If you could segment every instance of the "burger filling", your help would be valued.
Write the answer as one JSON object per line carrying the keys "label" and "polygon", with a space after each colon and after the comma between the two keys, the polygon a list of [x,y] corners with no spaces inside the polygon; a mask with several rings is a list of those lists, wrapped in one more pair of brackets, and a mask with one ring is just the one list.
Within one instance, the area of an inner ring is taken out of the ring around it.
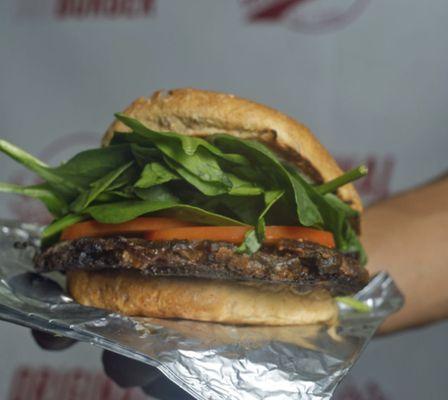
{"label": "burger filling", "polygon": [[291,286],[301,291],[317,287],[328,289],[333,295],[346,295],[357,291],[365,285],[368,279],[368,275],[365,269],[360,267],[356,257],[347,254],[343,255],[337,250],[311,242],[287,239],[283,239],[274,244],[264,245],[254,254],[238,253],[236,245],[228,242],[207,240],[199,241],[178,240],[164,241],[150,241],[140,238],[116,236],[107,238],[83,238],[62,242],[50,247],[36,257],[36,268],[42,272],[79,269],[91,270],[120,269],[126,270],[135,269],[147,275],[158,276],[171,276],[194,277],[229,280],[266,282]]}
{"label": "burger filling", "polygon": [[39,175],[44,183],[25,187],[0,183],[0,190],[35,197],[42,201],[55,219],[42,233],[42,253],[36,256],[36,268],[41,271],[84,269],[89,270],[119,269],[124,270],[135,269],[146,275],[183,276],[289,285],[301,291],[323,286],[336,296],[355,293],[368,282],[368,274],[364,268],[366,257],[357,236],[358,213],[335,195],[339,187],[365,175],[366,171],[361,167],[323,184],[316,184],[307,176],[259,142],[221,134],[210,135],[207,139],[151,130],[138,121],[118,113],[118,118],[131,132],[116,133],[109,147],[84,151],[58,167],[50,167],[24,151],[5,141],[0,141],[0,150]]}

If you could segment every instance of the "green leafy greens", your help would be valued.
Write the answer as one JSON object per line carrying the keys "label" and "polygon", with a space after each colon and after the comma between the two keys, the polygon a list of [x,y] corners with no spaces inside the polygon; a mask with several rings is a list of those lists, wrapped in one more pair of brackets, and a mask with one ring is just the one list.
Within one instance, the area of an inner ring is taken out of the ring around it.
{"label": "green leafy greens", "polygon": [[358,312],[362,313],[366,313],[371,311],[371,307],[365,303],[353,297],[343,296],[345,297],[335,297],[338,302],[346,305]]}
{"label": "green leafy greens", "polygon": [[63,229],[84,219],[94,219],[103,223],[122,223],[144,215],[165,215],[189,221],[199,225],[249,225],[254,228],[248,231],[245,240],[239,248],[241,252],[253,253],[259,249],[264,239],[266,225],[302,225],[331,231],[340,250],[360,254],[361,262],[365,262],[365,253],[350,222],[358,217],[357,213],[333,194],[337,188],[364,175],[366,171],[363,166],[320,186],[312,185],[293,167],[280,159],[262,143],[222,134],[211,135],[206,139],[169,132],[154,132],[135,119],[116,113],[117,118],[130,129],[130,133],[116,133],[109,147],[84,151],[57,167],[51,167],[8,142],[0,139],[0,150],[38,175],[44,183],[26,187],[0,182],[0,191],[33,197],[43,202],[55,219],[43,232],[43,241],[50,243],[58,238]]}

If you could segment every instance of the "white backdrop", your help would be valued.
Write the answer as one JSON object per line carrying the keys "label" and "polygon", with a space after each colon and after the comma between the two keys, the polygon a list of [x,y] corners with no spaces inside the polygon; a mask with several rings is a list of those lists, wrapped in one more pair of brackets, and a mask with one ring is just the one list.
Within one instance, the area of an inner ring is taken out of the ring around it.
{"label": "white backdrop", "polygon": [[[0,4],[0,130],[2,136],[51,162],[60,161],[84,147],[94,145],[111,120],[113,112],[119,111],[136,97],[149,94],[156,89],[189,86],[230,92],[271,105],[299,119],[310,127],[345,167],[362,162],[368,163],[373,173],[360,187],[365,200],[371,201],[424,182],[448,169],[448,71],[448,4],[444,1],[388,0],[246,0],[238,1],[182,0],[39,0],[3,0]],[[443,398],[448,390],[444,372],[448,369],[447,323],[434,327],[372,342],[338,395],[342,399],[404,399]],[[25,330],[0,324],[0,399],[5,396],[12,372],[19,365],[85,365],[93,369],[99,369],[98,352],[85,345],[70,353],[52,355],[36,350]],[[0,196],[0,217],[42,221],[46,217],[31,203]],[[33,178],[7,158],[0,157],[0,180],[30,182]]]}

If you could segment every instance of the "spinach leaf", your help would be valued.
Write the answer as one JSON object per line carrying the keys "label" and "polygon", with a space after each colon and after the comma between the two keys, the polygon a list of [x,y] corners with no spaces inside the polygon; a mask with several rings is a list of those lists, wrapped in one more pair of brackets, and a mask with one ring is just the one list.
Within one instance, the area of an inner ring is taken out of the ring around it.
{"label": "spinach leaf", "polygon": [[161,201],[157,202],[151,201],[125,201],[121,202],[92,206],[85,210],[84,212],[96,220],[103,223],[119,223],[126,222],[146,214],[152,214],[156,212],[167,211],[169,216],[201,224],[222,226],[229,225],[246,225],[239,221],[192,206],[184,204],[178,204],[174,202],[167,202]]}
{"label": "spinach leaf", "polygon": [[175,141],[181,144],[182,148],[186,155],[192,156],[196,153],[199,147],[207,150],[213,155],[235,164],[246,165],[250,165],[247,159],[239,154],[232,154],[224,153],[218,148],[202,138],[179,134],[171,132],[155,132],[145,126],[137,120],[120,113],[115,114],[116,118],[130,128],[131,128],[135,135],[141,137],[138,138],[127,135],[121,135],[118,140],[134,141],[141,144],[154,143],[159,143],[162,141],[173,143]]}
{"label": "spinach leaf", "polygon": [[230,183],[230,185],[224,185],[219,182],[211,182],[203,179],[192,173],[181,164],[171,160],[165,156],[164,161],[171,169],[176,171],[181,177],[195,187],[204,194],[208,196],[215,196],[227,193],[237,196],[255,196],[263,193],[263,189],[255,184],[240,178],[232,173],[225,173],[226,181]]}
{"label": "spinach leaf", "polygon": [[171,132],[157,132],[148,128],[139,121],[122,113],[116,113],[115,117],[133,131],[133,133],[125,134],[117,132],[119,136],[114,140],[131,142],[130,141],[144,145],[147,144],[153,144],[166,140],[174,142],[175,141],[182,145],[186,154],[193,155],[196,150],[198,145],[191,139],[194,139],[185,135],[181,135]]}
{"label": "spinach leaf", "polygon": [[284,167],[275,155],[266,147],[258,142],[247,140],[242,140],[229,135],[220,134],[211,137],[212,142],[220,148],[226,151],[240,152],[244,155],[256,165],[261,165],[265,166],[266,176],[262,177],[272,189],[289,187],[288,193],[294,200],[298,219],[302,225],[318,227],[322,226],[323,221],[318,209],[310,198],[306,189],[307,183],[299,177],[292,176]]}
{"label": "spinach leaf", "polygon": [[284,226],[293,225],[297,225],[297,218],[295,208],[295,204],[293,200],[287,196],[286,190],[285,195],[275,202],[270,211],[265,218],[267,225],[286,225]]}
{"label": "spinach leaf", "polygon": [[367,255],[356,233],[346,220],[345,227],[344,242],[342,247],[339,249],[343,250],[341,251],[358,253],[359,259],[361,265],[366,265],[368,260]]}
{"label": "spinach leaf", "polygon": [[243,179],[232,173],[226,173],[232,185],[231,189],[229,190],[229,194],[235,196],[256,196],[261,194],[265,191],[263,188],[249,181]]}
{"label": "spinach leaf", "polygon": [[346,305],[352,308],[356,311],[362,313],[366,313],[371,311],[371,307],[367,304],[353,297],[343,296],[345,297],[335,297],[336,301]]}
{"label": "spinach leaf", "polygon": [[359,213],[341,200],[335,195],[333,194],[327,193],[329,194],[324,195],[324,197],[329,205],[334,208],[338,209],[340,212],[345,214],[347,218],[359,217]]}
{"label": "spinach leaf", "polygon": [[309,196],[309,190],[307,190],[307,186],[309,186],[305,181],[301,180],[300,176],[298,175],[293,176],[289,174],[290,180],[292,184],[294,192],[295,200],[296,204],[298,208],[298,214],[299,220],[303,226],[311,226],[321,228],[323,224],[323,220],[319,209]]}
{"label": "spinach leaf", "polygon": [[250,225],[255,226],[258,220],[258,218],[264,207],[263,196],[257,196],[245,197],[226,195],[222,195],[203,203],[203,208],[210,209],[216,209],[212,203],[210,202],[215,201],[217,205],[223,205],[229,214],[237,216],[236,217],[240,220]]}
{"label": "spinach leaf", "polygon": [[88,218],[84,215],[68,214],[54,221],[43,230],[42,235],[42,243],[44,246],[50,244],[56,240],[61,232],[68,227],[74,224],[82,221]]}
{"label": "spinach leaf", "polygon": [[[354,230],[350,225],[350,220],[359,216],[359,213],[346,204],[335,195],[331,193],[323,194],[330,190],[334,190],[341,185],[353,180],[356,177],[364,176],[367,172],[367,168],[361,166],[328,183],[318,186],[307,185],[306,189],[314,204],[316,204],[323,219],[323,228],[332,232],[334,236],[337,248],[345,252],[355,252],[359,254],[361,266],[367,264],[367,256]],[[291,166],[287,166],[291,174],[297,179],[301,178],[297,170],[293,170]]]}
{"label": "spinach leaf", "polygon": [[181,204],[173,207],[168,210],[160,212],[158,214],[176,218],[182,220],[194,223],[200,225],[223,226],[247,226],[246,224],[238,220],[190,205]]}
{"label": "spinach leaf", "polygon": [[260,242],[264,241],[265,233],[265,218],[266,216],[273,206],[285,193],[284,191],[276,190],[273,190],[265,192],[265,207],[258,219],[257,226],[257,236]]}
{"label": "spinach leaf", "polygon": [[40,160],[25,151],[10,143],[5,140],[0,139],[0,151],[1,151],[10,157],[30,170],[37,173],[40,177],[40,172],[49,168],[49,166]]}
{"label": "spinach leaf", "polygon": [[349,171],[348,171],[334,179],[330,181],[320,185],[316,187],[317,193],[324,194],[331,193],[335,192],[338,188],[365,176],[368,174],[368,169],[365,165],[361,165]]}
{"label": "spinach leaf", "polygon": [[345,252],[357,252],[359,255],[361,265],[365,265],[367,261],[367,256],[354,230],[350,225],[350,219],[358,216],[358,212],[354,210],[340,200],[339,198],[332,194],[320,195],[313,187],[310,191],[312,198],[319,208],[324,220],[324,229],[331,231],[334,236],[337,248]]}
{"label": "spinach leaf", "polygon": [[242,253],[246,253],[250,255],[253,254],[259,250],[261,246],[261,243],[258,237],[255,229],[252,229],[247,232],[246,232],[243,243],[236,249],[236,252],[242,254]]}
{"label": "spinach leaf", "polygon": [[265,217],[274,204],[284,195],[284,191],[273,190],[265,193],[265,201],[266,205],[264,209],[258,218],[256,229],[250,231],[246,233],[244,242],[238,247],[238,252],[243,252],[251,254],[259,250],[264,240],[265,236],[265,227],[266,229]]}
{"label": "spinach leaf", "polygon": [[172,207],[176,205],[176,202],[167,202],[161,201],[157,202],[137,200],[129,200],[131,201],[126,201],[90,206],[83,212],[99,222],[106,223],[120,223],[129,221],[145,214],[151,213]]}
{"label": "spinach leaf", "polygon": [[331,231],[333,233],[337,248],[341,248],[345,247],[344,231],[345,223],[345,213],[332,206],[325,197],[324,197],[312,192],[313,200],[317,205],[324,220],[323,229]]}
{"label": "spinach leaf", "polygon": [[[144,159],[154,159],[157,155],[151,146],[156,146],[160,152],[174,161],[180,164],[190,172],[205,181],[216,182],[220,182],[230,186],[230,183],[220,168],[214,155],[202,149],[195,148],[194,154],[190,151],[187,153],[182,145],[184,138],[188,138],[188,144],[194,138],[189,138],[183,135],[179,135],[171,133],[162,133],[151,131],[137,121],[131,119],[130,125],[135,128],[140,132],[140,137],[138,133],[123,134],[121,140],[133,141],[133,151],[135,156],[138,157],[140,162]],[[150,146],[149,150],[144,146]]]}
{"label": "spinach leaf", "polygon": [[0,140],[0,150],[34,172],[43,179],[45,180],[53,192],[64,198],[65,202],[70,202],[86,189],[90,183],[102,177],[113,169],[118,167],[131,160],[131,155],[129,145],[124,145],[84,151],[78,154],[68,161],[58,167],[53,168],[48,166],[28,153],[5,141]]}
{"label": "spinach leaf", "polygon": [[90,189],[81,193],[70,206],[71,211],[75,213],[79,213],[93,202],[102,192],[106,191],[110,186],[116,179],[133,165],[134,161],[131,161],[126,164],[110,172],[103,177],[94,182],[90,183]]}
{"label": "spinach leaf", "polygon": [[[158,149],[154,147],[143,146],[135,143],[131,143],[131,150],[133,155],[139,166],[143,168],[146,164],[155,161],[160,160],[162,155]],[[123,135],[129,135],[128,133]]]}
{"label": "spinach leaf", "polygon": [[192,185],[205,195],[210,196],[214,196],[225,193],[230,189],[218,182],[213,182],[205,181],[195,175],[178,163],[173,161],[168,158],[163,158],[166,164],[186,181]]}
{"label": "spinach leaf", "polygon": [[47,181],[53,187],[58,188],[58,192],[63,194],[65,200],[69,199],[79,193],[80,189],[78,185],[72,181],[65,178],[44,163],[25,151],[10,143],[4,140],[0,140],[0,151],[1,151],[35,173],[43,179]]}
{"label": "spinach leaf", "polygon": [[134,188],[132,187],[127,187],[120,190],[108,190],[100,194],[97,198],[95,202],[95,204],[102,203],[111,203],[119,201],[121,201],[124,199],[135,199],[136,195],[134,192]]}
{"label": "spinach leaf", "polygon": [[152,186],[162,184],[170,181],[179,179],[179,177],[159,162],[153,162],[146,164],[138,180],[134,186],[138,188],[146,189]]}
{"label": "spinach leaf", "polygon": [[265,176],[253,176],[251,177],[261,179],[269,186],[274,186],[287,182],[287,176],[284,172],[284,168],[273,153],[265,146],[258,142],[251,140],[245,140],[225,134],[215,134],[210,137],[209,140],[223,151],[233,152],[238,153],[246,157],[251,163],[252,172],[255,172],[253,166],[258,167],[258,174],[262,171],[269,173]]}
{"label": "spinach leaf", "polygon": [[146,189],[135,188],[134,191],[135,193],[140,199],[149,201],[160,202],[171,202],[178,203],[179,199],[175,196],[165,187],[161,185],[157,185]]}
{"label": "spinach leaf", "polygon": [[133,159],[132,153],[129,145],[126,144],[88,150],[79,153],[69,160],[58,167],[52,169],[53,172],[67,181],[74,182],[78,187],[87,188],[93,182],[101,178],[110,172],[119,168]]}
{"label": "spinach leaf", "polygon": [[108,186],[107,191],[115,191],[119,190],[120,191],[127,187],[132,187],[139,177],[141,173],[141,167],[134,161],[131,166],[122,173]]}
{"label": "spinach leaf", "polygon": [[30,197],[40,200],[46,207],[50,213],[57,217],[64,215],[68,210],[68,206],[64,199],[60,197],[53,191],[49,185],[45,183],[31,186],[25,186],[25,187],[13,184],[7,183],[0,183],[0,192],[13,193]]}
{"label": "spinach leaf", "polygon": [[160,142],[156,144],[158,148],[165,156],[165,160],[168,158],[173,161],[182,166],[183,169],[186,170],[203,181],[214,183],[218,183],[231,188],[231,183],[229,179],[220,167],[215,157],[210,153],[202,148],[198,148],[194,155],[189,155],[184,152],[179,143]]}

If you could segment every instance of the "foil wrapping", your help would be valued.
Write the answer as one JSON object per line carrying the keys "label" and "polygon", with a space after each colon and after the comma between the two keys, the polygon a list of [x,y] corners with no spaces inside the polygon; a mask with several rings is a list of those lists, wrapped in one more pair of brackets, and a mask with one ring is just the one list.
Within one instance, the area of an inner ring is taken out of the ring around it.
{"label": "foil wrapping", "polygon": [[340,322],[332,326],[262,327],[234,326],[178,320],[163,320],[125,317],[102,310],[82,306],[74,302],[66,293],[62,274],[53,273],[43,276],[33,272],[32,258],[39,241],[39,226],[3,221],[0,224],[0,319],[28,327],[35,328],[89,343],[155,366],[171,380],[198,399],[267,399],[271,400],[296,399],[329,399],[337,386],[353,365],[383,320],[402,306],[403,298],[391,278],[385,273],[378,274],[356,297],[370,306],[371,312],[360,313],[340,304]]}

